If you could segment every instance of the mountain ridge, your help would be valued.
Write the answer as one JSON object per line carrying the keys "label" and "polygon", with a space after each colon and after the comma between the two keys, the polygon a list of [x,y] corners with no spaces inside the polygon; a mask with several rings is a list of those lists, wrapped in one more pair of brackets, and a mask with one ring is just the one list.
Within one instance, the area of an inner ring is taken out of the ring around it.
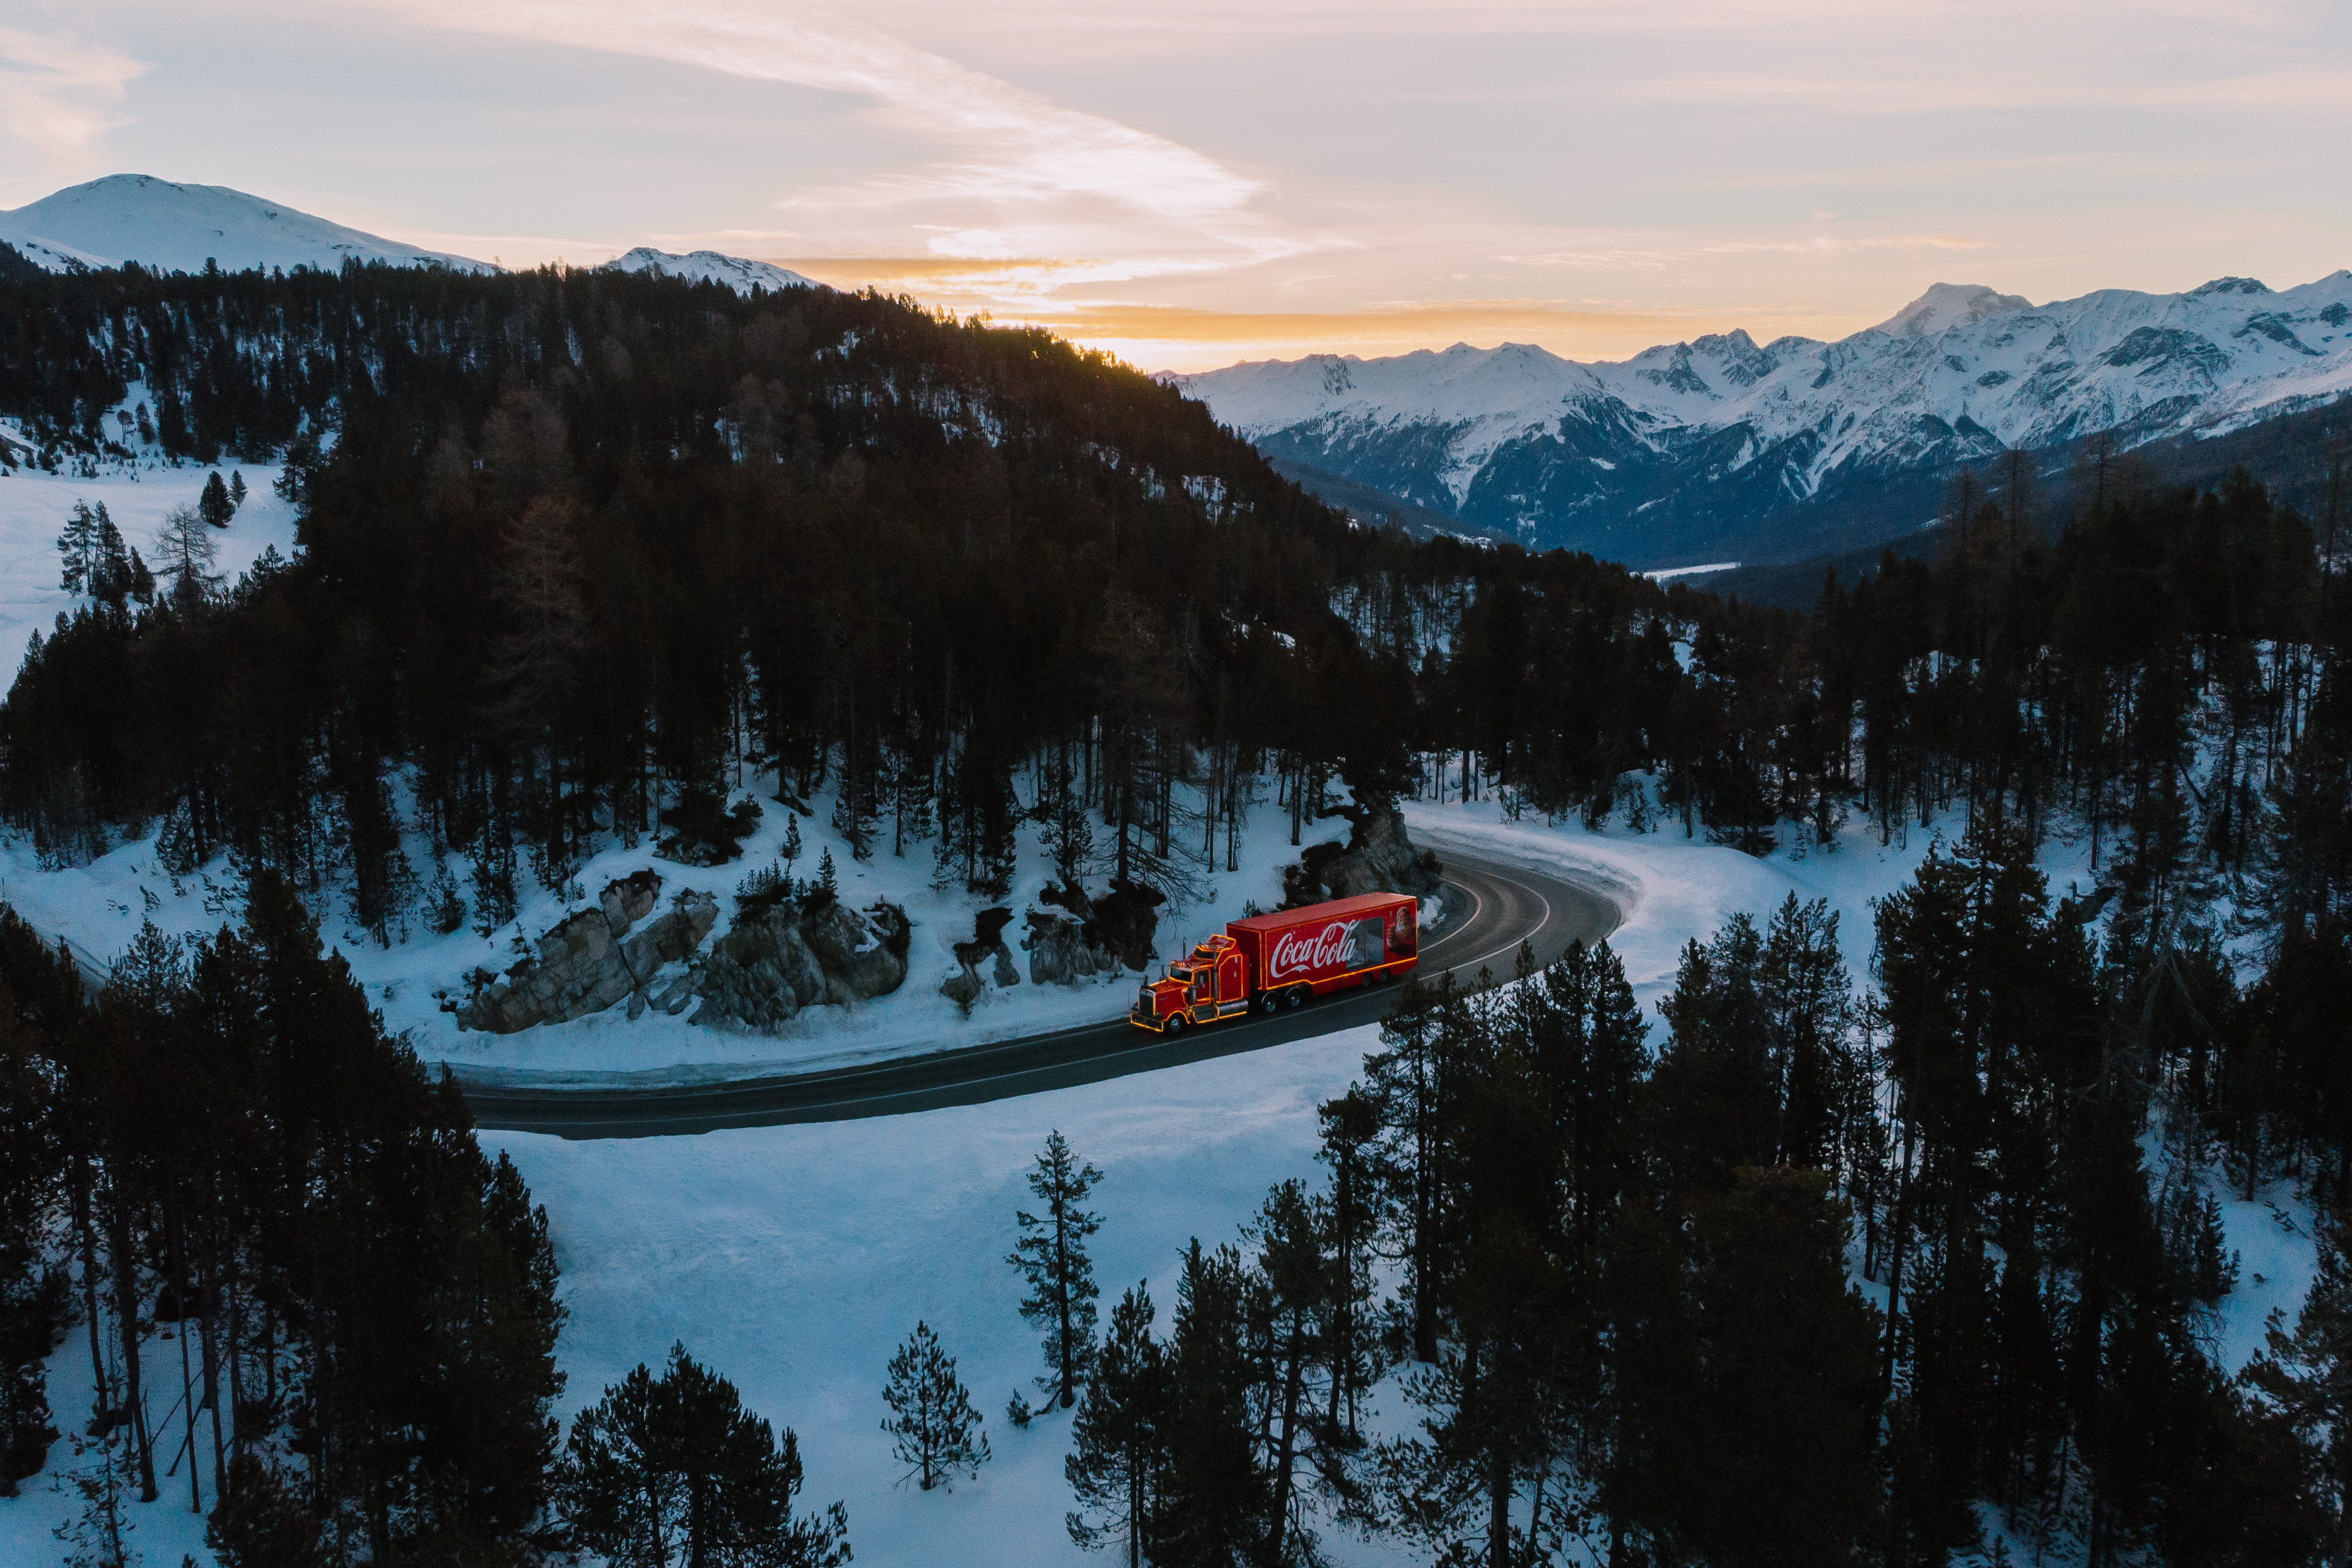
{"label": "mountain ridge", "polygon": [[[209,261],[227,271],[305,266],[333,271],[347,260],[403,266],[445,267],[476,274],[505,270],[494,262],[406,245],[223,185],[184,184],[140,174],[120,174],[70,186],[13,210],[0,211],[0,239],[25,260],[49,272],[113,268],[131,262],[166,271],[201,272]],[[717,281],[745,294],[757,288],[814,287],[814,280],[770,263],[704,249],[681,255],[642,245],[593,268],[650,273],[694,281]]]}
{"label": "mountain ridge", "polygon": [[200,272],[210,260],[227,271],[304,265],[331,268],[349,259],[483,272],[498,270],[491,263],[415,247],[362,231],[227,186],[185,184],[121,173],[66,188],[24,206],[0,213],[0,238],[47,270],[117,267],[130,260],[168,270]]}
{"label": "mountain ridge", "polygon": [[1648,569],[1719,559],[1792,559],[1907,532],[1933,517],[1937,475],[2009,449],[2042,450],[2109,431],[2126,447],[2192,430],[2218,433],[2330,401],[2352,390],[2352,269],[2276,292],[2252,279],[2223,278],[2171,296],[2111,289],[2041,306],[1979,286],[1937,284],[1886,321],[1832,342],[1788,335],[1759,345],[1742,329],[1653,347],[1621,362],[1578,363],[1527,343],[1423,352],[1376,359],[1325,354],[1163,377],[1274,458],[1335,475],[1456,520],[1462,531],[1590,551]]}

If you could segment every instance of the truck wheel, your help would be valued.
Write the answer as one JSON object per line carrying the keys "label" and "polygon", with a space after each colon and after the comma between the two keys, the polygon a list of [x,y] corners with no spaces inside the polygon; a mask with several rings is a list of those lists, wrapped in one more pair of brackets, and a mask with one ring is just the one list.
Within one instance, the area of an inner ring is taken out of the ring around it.
{"label": "truck wheel", "polygon": [[1170,1016],[1164,1026],[1163,1032],[1167,1037],[1173,1037],[1181,1034],[1187,1026],[1189,1020],[1184,1014],[1179,1013]]}
{"label": "truck wheel", "polygon": [[1308,995],[1307,988],[1301,986],[1295,986],[1283,993],[1283,1006],[1295,1009],[1302,1005]]}
{"label": "truck wheel", "polygon": [[1258,1011],[1269,1014],[1273,1013],[1280,1004],[1279,993],[1267,992],[1261,994],[1256,1005]]}

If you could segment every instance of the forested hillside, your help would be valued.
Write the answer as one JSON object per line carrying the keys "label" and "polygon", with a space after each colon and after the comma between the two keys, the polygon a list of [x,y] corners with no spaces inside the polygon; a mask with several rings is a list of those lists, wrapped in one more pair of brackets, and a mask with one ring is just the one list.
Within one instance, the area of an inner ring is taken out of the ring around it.
{"label": "forested hillside", "polygon": [[[1365,530],[1305,496],[1175,391],[1053,339],[814,288],[765,294],[611,272],[473,276],[357,268],[283,277],[104,273],[0,281],[0,400],[56,469],[120,461],[127,427],[195,464],[285,452],[301,550],[226,584],[184,563],[150,589],[114,573],[28,652],[0,716],[0,811],[58,868],[150,831],[175,872],[228,858],[254,889],[247,926],[188,957],[150,951],[94,1004],[20,932],[7,954],[26,1081],[70,1109],[90,1081],[225,1097],[223,1117],[295,1162],[233,1209],[169,1119],[32,1117],[65,1142],[31,1184],[15,1267],[34,1303],[51,1221],[143,1279],[248,1290],[227,1272],[338,1258],[319,1217],[372,1123],[246,1032],[304,1030],[315,1005],[419,1146],[436,1205],[495,1230],[520,1339],[500,1339],[499,1417],[538,1433],[548,1333],[524,1197],[464,1144],[462,1112],[381,1039],[298,908],[343,905],[381,942],[455,865],[489,930],[614,842],[726,853],[741,795],[827,795],[854,853],[929,848],[944,877],[993,898],[1021,816],[1064,824],[1071,880],[1167,892],[1223,866],[1270,778],[1295,832],[1336,797],[1495,798],[1510,814],[1712,837],[1758,854],[1830,853],[1853,832],[1953,834],[1864,932],[1793,904],[1694,944],[1654,1039],[1605,952],[1578,952],[1517,991],[1412,993],[1363,1090],[1329,1110],[1328,1184],[1265,1215],[1258,1255],[1195,1254],[1163,1399],[1120,1427],[1156,1563],[1309,1562],[1314,1528],[1354,1521],[1486,1563],[1941,1562],[2000,1527],[2091,1563],[2302,1562],[2341,1552],[2352,1437],[2333,1359],[2350,1295],[2333,1213],[2352,1199],[2352,1088],[2340,995],[2352,969],[2352,672],[2344,669],[2346,461],[2323,456],[2310,509],[2277,505],[2256,475],[2175,488],[2097,448],[2061,473],[1964,471],[1944,499],[1946,547],[1782,612],[1659,585],[1601,562]],[[436,1419],[386,1404],[383,1420],[422,1436],[394,1461],[326,1436],[310,1506],[352,1560],[462,1527],[520,1542],[541,1470],[488,1502],[457,1492]],[[2246,1380],[2214,1358],[2210,1314],[2230,1286],[2207,1198],[2284,1181],[2323,1215],[2322,1289]],[[247,1337],[300,1312],[314,1356],[338,1355],[347,1275],[288,1276]],[[1402,1363],[1429,1426],[1379,1447],[1349,1418],[1349,1399]],[[2088,886],[2059,901],[2034,860],[2054,837],[2078,847]],[[383,1337],[436,1333],[436,1296]],[[1158,1366],[1135,1312],[1125,1353]]]}
{"label": "forested hillside", "polygon": [[[364,996],[282,880],[265,873],[254,879],[242,924],[189,950],[149,929],[93,996],[69,958],[0,910],[0,1113],[7,1131],[0,1185],[1,1497],[45,1468],[61,1426],[102,1457],[81,1476],[83,1506],[58,1555],[91,1564],[135,1561],[136,1500],[206,1512],[231,1563],[476,1560],[509,1549],[540,1522],[555,1443],[556,1269],[545,1220],[510,1163],[484,1156],[454,1083],[431,1083],[410,1051],[385,1037]],[[52,1409],[43,1363],[67,1333],[85,1342],[93,1407]]]}

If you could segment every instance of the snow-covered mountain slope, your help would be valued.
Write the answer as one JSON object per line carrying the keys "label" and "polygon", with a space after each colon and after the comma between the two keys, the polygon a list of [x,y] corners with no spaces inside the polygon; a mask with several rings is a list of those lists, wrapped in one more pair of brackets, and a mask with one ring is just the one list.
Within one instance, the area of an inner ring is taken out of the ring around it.
{"label": "snow-covered mountain slope", "polygon": [[693,281],[716,281],[747,296],[755,285],[769,292],[790,287],[815,287],[814,279],[765,262],[731,256],[709,250],[698,250],[684,255],[665,252],[650,247],[638,247],[596,269],[649,273]]}
{"label": "snow-covered mountain slope", "polygon": [[1971,325],[1989,316],[2031,309],[2031,302],[2022,296],[2005,295],[1980,285],[1958,285],[1938,282],[1891,318],[1870,330],[1899,337],[1936,336],[1951,328]]}
{"label": "snow-covered mountain slope", "polygon": [[2249,279],[2221,279],[2179,295],[2107,290],[2038,307],[1987,289],[1938,284],[1886,322],[1833,343],[1790,336],[1759,346],[1743,331],[1653,348],[1622,363],[1583,364],[1517,343],[1369,360],[1325,355],[1169,378],[1272,456],[1328,471],[1455,518],[1467,531],[1594,551],[1647,567],[1712,559],[1793,560],[1825,542],[1814,518],[1841,499],[1871,495],[1890,508],[1879,538],[1920,525],[1919,481],[2007,448],[2042,449],[2109,430],[2129,445],[2182,432],[2221,433],[2352,392],[2352,270],[2338,273],[2277,293]]}
{"label": "snow-covered mountain slope", "polygon": [[0,216],[0,237],[29,259],[57,271],[74,266],[113,267],[129,260],[165,270],[200,272],[209,258],[225,270],[297,267],[338,269],[346,259],[408,266],[438,265],[478,273],[497,270],[490,263],[426,250],[339,225],[225,186],[178,184],[140,174],[116,174],[70,187]]}

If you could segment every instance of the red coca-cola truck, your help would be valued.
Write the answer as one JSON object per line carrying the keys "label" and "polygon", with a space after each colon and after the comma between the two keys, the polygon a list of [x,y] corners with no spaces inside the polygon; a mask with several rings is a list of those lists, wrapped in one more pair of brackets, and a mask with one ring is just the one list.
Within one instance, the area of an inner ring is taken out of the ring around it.
{"label": "red coca-cola truck", "polygon": [[1168,965],[1164,977],[1142,984],[1129,1017],[1137,1026],[1171,1035],[1250,1011],[1299,1005],[1312,995],[1372,984],[1411,972],[1418,963],[1418,904],[1410,894],[1374,893],[1236,921]]}

